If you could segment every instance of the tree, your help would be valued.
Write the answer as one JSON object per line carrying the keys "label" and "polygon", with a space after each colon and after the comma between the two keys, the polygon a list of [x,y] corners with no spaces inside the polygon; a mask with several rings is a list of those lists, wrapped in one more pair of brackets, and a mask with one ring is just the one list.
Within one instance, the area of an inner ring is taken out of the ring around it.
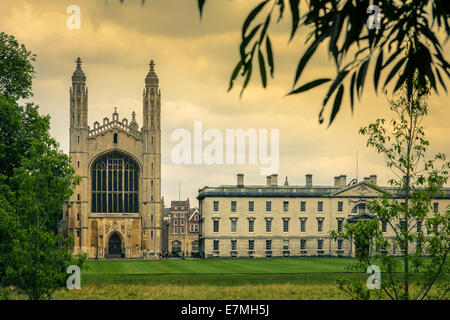
{"label": "tree", "polygon": [[61,218],[64,200],[70,197],[79,179],[71,165],[69,157],[59,150],[59,144],[50,136],[50,116],[40,116],[39,107],[29,103],[21,107],[17,100],[31,95],[32,66],[28,64],[32,55],[21,45],[22,56],[15,54],[19,46],[13,36],[1,35],[0,40],[2,51],[2,65],[13,66],[9,69],[11,78],[0,77],[0,86],[3,90],[0,95],[0,248],[0,287],[13,286],[17,288],[31,299],[48,299],[56,289],[63,287],[68,276],[65,271],[70,264],[84,265],[84,256],[73,256],[71,250],[72,238],[64,239],[57,232],[57,224]]}
{"label": "tree", "polygon": [[10,97],[16,100],[20,98],[29,98],[32,94],[31,87],[34,74],[34,68],[32,64],[35,60],[35,55],[26,49],[24,45],[20,45],[14,37],[2,32],[0,34],[0,96]]}
{"label": "tree", "polygon": [[[369,15],[377,14],[377,8],[372,6],[370,0],[314,0],[304,1],[305,13],[301,16],[301,0],[263,0],[248,15],[243,24],[241,40],[239,47],[240,58],[231,75],[229,89],[230,91],[239,74],[243,79],[242,94],[251,79],[255,58],[260,74],[263,87],[267,86],[268,73],[273,78],[275,68],[273,48],[270,39],[270,26],[273,20],[278,22],[285,18],[285,7],[288,7],[291,14],[291,31],[289,40],[293,41],[299,28],[308,28],[310,32],[307,39],[307,46],[297,64],[292,90],[288,94],[299,94],[326,83],[330,83],[328,91],[324,98],[318,120],[323,123],[323,113],[332,95],[336,92],[329,122],[332,123],[341,107],[345,88],[344,81],[348,80],[347,87],[352,112],[355,95],[361,98],[369,66],[374,63],[373,81],[376,92],[378,90],[381,73],[389,71],[383,85],[383,89],[396,78],[394,93],[405,85],[409,97],[413,89],[413,79],[417,74],[417,80],[423,88],[428,81],[437,93],[439,85],[446,91],[446,85],[440,72],[450,78],[450,65],[443,55],[441,41],[438,37],[439,31],[444,30],[448,36],[450,32],[450,2],[446,0],[400,1],[391,0],[373,1],[381,10],[379,17],[380,28],[369,29],[376,21],[368,20]],[[321,78],[296,87],[308,63],[321,44],[327,44],[326,50],[332,58],[336,71],[335,79]],[[201,18],[207,0],[197,0]],[[267,13],[261,21],[255,20],[265,12]],[[407,54],[403,58],[400,53],[406,50]]]}
{"label": "tree", "polygon": [[[393,195],[383,191],[380,198],[370,203],[369,207],[374,219],[367,221],[359,221],[354,224],[347,224],[342,232],[331,231],[334,239],[345,239],[355,242],[355,246],[367,249],[360,253],[358,262],[350,269],[364,271],[372,264],[377,264],[385,275],[381,284],[382,291],[391,299],[447,298],[450,285],[448,278],[450,267],[448,255],[450,248],[450,207],[445,208],[443,215],[433,208],[432,200],[446,195],[442,186],[448,181],[448,170],[450,166],[444,154],[438,154],[432,159],[425,159],[429,143],[425,138],[425,134],[421,123],[428,110],[426,99],[430,92],[430,88],[422,88],[419,80],[414,79],[411,97],[405,85],[389,103],[395,117],[388,124],[384,119],[380,119],[366,127],[360,129],[360,134],[368,136],[367,144],[385,157],[387,167],[391,168],[396,178],[390,179],[389,184],[397,188],[397,194]],[[344,279],[339,282],[340,288],[356,298],[370,298],[372,293],[361,284]],[[393,239],[387,239],[383,234],[381,223],[387,225],[396,233]],[[400,260],[393,252],[400,248]],[[419,269],[424,271],[423,277],[416,276]],[[430,295],[430,289],[436,286],[436,294]],[[423,226],[425,225],[428,233],[424,235]]]}

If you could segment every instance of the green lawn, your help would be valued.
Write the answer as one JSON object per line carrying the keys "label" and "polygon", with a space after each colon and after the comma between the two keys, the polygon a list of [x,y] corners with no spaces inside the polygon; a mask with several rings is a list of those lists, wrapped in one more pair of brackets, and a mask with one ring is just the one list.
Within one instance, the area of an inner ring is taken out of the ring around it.
{"label": "green lawn", "polygon": [[248,274],[275,273],[279,274],[292,273],[312,273],[335,272],[346,272],[345,267],[355,259],[347,258],[319,258],[309,257],[307,258],[281,258],[259,259],[209,259],[199,260],[195,259],[191,260],[114,260],[88,261],[89,269],[82,272],[85,274],[150,274],[209,274]]}
{"label": "green lawn", "polygon": [[[338,278],[349,278],[366,281],[368,276],[365,272],[349,272],[345,267],[357,260],[353,258],[309,257],[305,258],[297,258],[270,258],[254,259],[244,258],[234,259],[230,258],[181,260],[177,259],[165,260],[105,260],[95,261],[91,260],[87,261],[88,269],[82,270],[82,283],[96,285],[119,284],[130,284],[155,285],[166,283],[185,285],[216,285],[220,286],[254,284],[273,284],[292,283],[306,285],[329,284],[335,284]],[[413,276],[421,277],[421,273]]]}

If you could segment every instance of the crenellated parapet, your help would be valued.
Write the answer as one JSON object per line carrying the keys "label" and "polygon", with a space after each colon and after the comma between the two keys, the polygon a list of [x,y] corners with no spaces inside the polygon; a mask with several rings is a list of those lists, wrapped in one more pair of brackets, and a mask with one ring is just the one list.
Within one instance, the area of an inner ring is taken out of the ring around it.
{"label": "crenellated parapet", "polygon": [[103,122],[101,125],[97,120],[94,124],[94,128],[89,131],[89,138],[93,138],[104,133],[109,130],[116,128],[121,130],[137,139],[142,140],[142,133],[139,129],[139,127],[135,119],[135,112],[133,112],[132,117],[132,121],[128,124],[128,119],[124,118],[121,122],[119,118],[117,111],[114,111],[112,121],[107,117],[103,118]]}

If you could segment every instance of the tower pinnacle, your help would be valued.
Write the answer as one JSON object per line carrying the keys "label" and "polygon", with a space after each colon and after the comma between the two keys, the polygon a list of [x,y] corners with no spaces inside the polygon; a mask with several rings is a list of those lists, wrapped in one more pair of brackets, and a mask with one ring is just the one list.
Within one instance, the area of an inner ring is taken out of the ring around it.
{"label": "tower pinnacle", "polygon": [[159,81],[158,77],[155,71],[155,64],[153,59],[152,59],[149,64],[150,68],[145,80],[146,86],[147,87],[158,87]]}
{"label": "tower pinnacle", "polygon": [[76,84],[85,85],[86,79],[86,77],[81,67],[82,61],[80,57],[78,57],[76,61],[76,69],[73,74],[72,76],[72,80],[73,84]]}

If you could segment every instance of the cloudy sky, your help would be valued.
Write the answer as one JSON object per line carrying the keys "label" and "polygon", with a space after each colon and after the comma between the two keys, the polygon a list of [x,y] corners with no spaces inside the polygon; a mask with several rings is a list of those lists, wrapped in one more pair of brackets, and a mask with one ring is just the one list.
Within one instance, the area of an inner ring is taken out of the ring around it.
{"label": "cloudy sky", "polygon": [[[197,190],[206,185],[235,184],[237,172],[245,173],[245,184],[265,184],[265,177],[260,175],[260,165],[174,165],[171,159],[171,150],[177,144],[170,139],[173,130],[184,128],[192,132],[195,119],[202,121],[204,130],[216,127],[224,134],[226,129],[280,129],[280,157],[279,182],[283,183],[287,175],[290,184],[305,184],[305,173],[313,174],[313,184],[331,185],[335,175],[346,174],[349,179],[356,177],[356,152],[359,154],[359,178],[377,173],[380,184],[385,184],[392,173],[383,166],[383,158],[365,146],[366,139],[358,134],[358,129],[380,117],[390,117],[389,107],[385,95],[374,93],[372,79],[368,77],[362,100],[357,104],[353,116],[345,97],[342,109],[330,129],[317,122],[325,87],[300,95],[285,97],[292,84],[293,70],[304,47],[304,31],[289,44],[289,17],[271,30],[275,56],[275,79],[270,79],[268,89],[262,89],[258,72],[240,100],[238,84],[227,94],[229,77],[238,59],[238,48],[242,23],[250,9],[259,1],[235,0],[215,0],[207,3],[203,20],[199,21],[196,0],[147,0],[145,6],[140,5],[141,0],[126,0],[122,6],[118,0],[1,0],[0,5],[0,30],[13,35],[30,50],[37,54],[36,75],[33,86],[34,96],[31,100],[40,105],[42,112],[52,116],[51,131],[66,153],[69,148],[69,90],[76,57],[81,56],[89,90],[89,125],[111,115],[116,106],[121,117],[131,118],[132,111],[136,111],[138,123],[142,126],[142,93],[150,59],[154,59],[162,93],[162,192],[167,205],[178,198],[180,181],[182,198],[190,197],[192,205],[197,205]],[[430,112],[424,123],[427,137],[431,142],[430,153],[443,152],[450,155],[449,128],[450,111],[448,94],[442,93],[429,98]],[[318,77],[333,76],[335,71],[323,46],[302,76],[304,83]],[[70,15],[65,12],[70,5],[78,5],[81,9],[81,30],[69,30],[65,24]],[[450,43],[446,43],[443,52],[450,52]]]}

